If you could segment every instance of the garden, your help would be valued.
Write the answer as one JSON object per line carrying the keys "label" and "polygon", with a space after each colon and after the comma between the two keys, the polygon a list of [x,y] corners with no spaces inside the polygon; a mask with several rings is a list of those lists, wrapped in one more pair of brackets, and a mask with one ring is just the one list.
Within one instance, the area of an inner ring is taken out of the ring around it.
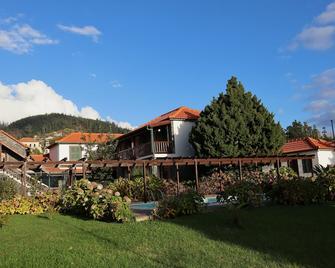
{"label": "garden", "polygon": [[[173,194],[174,182],[150,177],[147,184],[150,199],[158,201],[158,206],[153,212],[153,221],[136,223],[130,207],[131,200],[141,200],[143,196],[143,179],[139,177],[128,179],[120,178],[107,185],[80,179],[71,188],[64,191],[38,192],[29,197],[19,196],[15,184],[3,178],[0,181],[0,239],[0,262],[2,267],[53,267],[77,265],[84,267],[138,266],[161,267],[186,267],[217,266],[221,267],[244,266],[259,266],[276,267],[280,266],[301,267],[332,267],[334,262],[335,212],[335,168],[318,168],[316,178],[298,178],[294,172],[287,168],[281,168],[279,178],[274,171],[263,173],[254,169],[245,172],[243,180],[237,180],[235,170],[215,170],[201,179],[198,192],[194,191],[194,185],[188,181],[181,182],[183,191],[178,195]],[[207,207],[203,202],[203,195],[217,191],[217,199],[223,206]]]}

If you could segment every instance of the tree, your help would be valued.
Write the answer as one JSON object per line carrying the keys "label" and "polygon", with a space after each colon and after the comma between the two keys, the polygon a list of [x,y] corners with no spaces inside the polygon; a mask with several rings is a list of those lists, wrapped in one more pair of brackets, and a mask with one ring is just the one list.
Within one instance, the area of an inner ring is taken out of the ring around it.
{"label": "tree", "polygon": [[232,77],[227,84],[226,94],[222,93],[209,104],[205,108],[201,113],[199,118],[192,130],[190,136],[190,141],[193,146],[198,157],[228,157],[247,156],[268,155],[277,154],[284,142],[284,133],[279,123],[274,122],[274,115],[267,110],[256,96],[249,92],[245,92],[243,85],[238,81],[236,77]]}
{"label": "tree", "polygon": [[[92,142],[88,142],[86,145],[86,154],[89,160],[107,160],[116,159],[117,155],[116,151],[118,143],[119,142],[115,139],[110,138],[106,143],[102,143],[100,144],[96,147]],[[101,181],[113,179],[113,169],[108,167],[96,167],[91,169],[91,174],[93,179]]]}
{"label": "tree", "polygon": [[301,123],[300,121],[294,120],[291,125],[286,128],[286,135],[287,139],[294,139],[308,137],[319,138],[320,136],[320,134],[315,125],[314,126],[310,126],[305,122]]}

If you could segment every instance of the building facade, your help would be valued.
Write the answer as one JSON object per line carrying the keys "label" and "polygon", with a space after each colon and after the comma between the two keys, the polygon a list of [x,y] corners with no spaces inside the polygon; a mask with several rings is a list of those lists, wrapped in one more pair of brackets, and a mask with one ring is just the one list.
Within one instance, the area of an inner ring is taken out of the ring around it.
{"label": "building facade", "polygon": [[74,132],[60,139],[56,140],[53,144],[48,147],[49,151],[49,157],[51,161],[59,161],[63,159],[67,159],[69,161],[76,161],[84,157],[88,157],[88,147],[90,147],[90,150],[94,150],[97,148],[98,144],[105,143],[112,138],[114,139],[119,137],[122,134],[100,133],[94,133]]}
{"label": "building facade", "polygon": [[118,155],[120,159],[152,159],[163,158],[186,157],[190,157],[194,156],[194,151],[192,146],[189,142],[189,136],[195,121],[199,118],[200,112],[196,110],[185,107],[180,107],[156,118],[142,125],[136,129],[128,133],[123,135],[118,138]]}
{"label": "building facade", "polygon": [[319,165],[324,167],[331,166],[335,166],[335,144],[331,142],[320,139],[316,139],[309,137],[305,137],[307,138],[292,140],[288,141],[282,148],[283,154],[290,155],[315,155],[313,160],[306,159],[302,160],[295,160],[288,162],[290,163],[284,162],[280,164],[283,166],[290,166],[299,176],[306,177],[311,177],[313,174],[313,167]]}

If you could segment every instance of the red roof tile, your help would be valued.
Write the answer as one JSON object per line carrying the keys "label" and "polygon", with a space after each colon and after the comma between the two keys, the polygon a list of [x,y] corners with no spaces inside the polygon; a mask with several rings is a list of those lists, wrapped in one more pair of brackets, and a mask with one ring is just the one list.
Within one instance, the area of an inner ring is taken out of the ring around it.
{"label": "red roof tile", "polygon": [[145,124],[141,125],[140,128],[144,127],[145,126],[156,126],[156,124],[159,124],[163,122],[168,122],[174,119],[189,120],[196,120],[198,119],[200,115],[200,111],[183,106],[178,108],[159,116]]}
{"label": "red roof tile", "polygon": [[19,140],[21,142],[39,142],[37,140],[31,137],[24,137]]}
{"label": "red roof tile", "polygon": [[40,162],[44,161],[45,158],[48,158],[48,155],[38,154],[31,154],[33,155],[29,155],[29,156],[31,160],[36,162]]}
{"label": "red roof tile", "polygon": [[200,111],[183,106],[182,106],[157,117],[154,119],[140,126],[132,131],[127,133],[122,136],[126,137],[130,135],[132,135],[132,133],[136,132],[145,127],[154,127],[171,124],[171,120],[194,120],[194,121],[198,119],[200,115]]}
{"label": "red roof tile", "polygon": [[77,132],[73,132],[66,136],[59,139],[55,141],[55,144],[64,143],[78,143],[82,144],[89,143],[103,143],[107,142],[110,138],[117,138],[123,135],[124,134],[113,133],[115,134],[107,133],[91,133]]}
{"label": "red roof tile", "polygon": [[322,149],[335,149],[335,147],[333,143],[320,139],[316,139],[309,137],[308,137],[301,139],[291,140],[284,144],[281,150],[282,150],[283,153],[291,153],[307,151]]}

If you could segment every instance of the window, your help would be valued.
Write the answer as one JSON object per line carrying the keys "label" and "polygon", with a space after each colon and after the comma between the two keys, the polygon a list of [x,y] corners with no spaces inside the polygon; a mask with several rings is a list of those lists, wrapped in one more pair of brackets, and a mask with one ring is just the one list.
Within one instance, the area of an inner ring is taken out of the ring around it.
{"label": "window", "polygon": [[82,157],[82,153],[81,146],[69,146],[69,159],[70,161],[74,161],[78,160]]}
{"label": "window", "polygon": [[304,159],[302,160],[303,172],[306,173],[312,173],[313,166],[312,164],[312,160],[310,159]]}

